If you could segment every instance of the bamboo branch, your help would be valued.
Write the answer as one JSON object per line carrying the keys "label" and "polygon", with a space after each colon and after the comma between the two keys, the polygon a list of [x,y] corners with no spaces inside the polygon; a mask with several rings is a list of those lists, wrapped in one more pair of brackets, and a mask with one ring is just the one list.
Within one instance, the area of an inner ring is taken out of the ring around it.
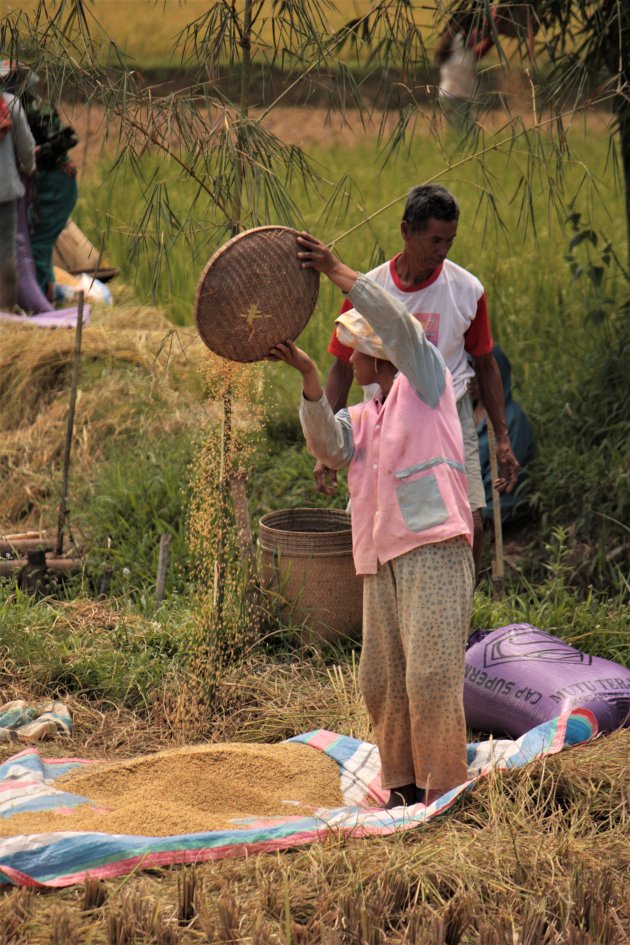
{"label": "bamboo branch", "polygon": [[[531,128],[523,128],[517,132],[512,131],[510,135],[473,153],[446,167],[427,179],[424,183],[429,184],[441,179],[447,174],[493,151],[497,151],[507,144],[528,135],[533,131],[537,131],[567,116],[572,116],[586,109],[609,101],[615,98],[615,93],[609,93],[580,107],[568,109],[567,111],[540,121]],[[407,191],[374,211],[357,224],[335,237],[329,245],[331,249],[339,242],[369,223],[379,215],[395,206],[407,197]]]}

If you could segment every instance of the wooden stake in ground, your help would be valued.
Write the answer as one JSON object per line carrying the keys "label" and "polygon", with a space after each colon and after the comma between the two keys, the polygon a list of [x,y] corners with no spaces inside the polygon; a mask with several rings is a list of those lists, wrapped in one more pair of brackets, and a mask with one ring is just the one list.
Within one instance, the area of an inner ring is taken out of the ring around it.
{"label": "wooden stake in ground", "polygon": [[252,531],[248,508],[245,479],[243,475],[232,475],[229,480],[235,514],[238,545],[242,563],[244,567],[250,565],[254,557],[254,548]]}
{"label": "wooden stake in ground", "polygon": [[81,354],[84,300],[84,294],[81,290],[78,295],[76,332],[69,406],[67,422],[63,466],[63,472],[61,492],[58,514],[57,539],[55,549],[56,556],[61,556],[63,549],[63,534],[68,512],[67,507],[67,500],[70,460],[74,423]]}
{"label": "wooden stake in ground", "polygon": [[160,541],[158,562],[156,583],[155,600],[156,604],[161,602],[164,597],[165,586],[168,567],[169,555],[169,550],[172,538],[169,532],[161,535]]}
{"label": "wooden stake in ground", "polygon": [[106,565],[103,570],[99,594],[96,600],[105,600],[109,594],[113,569],[110,565]]}
{"label": "wooden stake in ground", "polygon": [[494,529],[494,556],[492,564],[492,583],[495,596],[499,598],[503,596],[504,588],[504,567],[502,527],[500,494],[495,484],[498,474],[498,467],[496,455],[496,440],[494,431],[491,421],[487,417],[488,443],[491,467],[493,519]]}

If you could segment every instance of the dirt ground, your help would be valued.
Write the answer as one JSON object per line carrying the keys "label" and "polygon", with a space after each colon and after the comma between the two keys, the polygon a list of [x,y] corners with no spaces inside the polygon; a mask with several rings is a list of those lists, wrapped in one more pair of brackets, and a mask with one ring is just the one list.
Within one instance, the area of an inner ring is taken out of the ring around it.
{"label": "dirt ground", "polygon": [[[391,133],[397,124],[397,115],[391,114],[384,120],[382,112],[374,111],[369,115],[362,115],[356,110],[347,110],[343,114],[320,107],[276,107],[263,117],[263,125],[283,142],[307,150],[312,147],[345,146],[352,148],[367,140],[374,140],[382,130]],[[85,173],[93,162],[116,149],[117,135],[115,126],[106,127],[104,110],[99,106],[88,104],[72,105],[65,102],[61,108],[65,120],[76,128],[80,143],[74,151],[74,159],[81,174]],[[505,127],[516,114],[526,127],[533,127],[537,121],[523,90],[515,90],[511,97],[511,115],[504,109],[497,109],[487,112],[479,121],[487,133],[494,133]],[[610,127],[611,114],[603,109],[591,109],[565,118],[566,126],[602,134]],[[429,109],[418,109],[413,127],[415,133],[430,135],[443,127],[439,117],[435,117]],[[253,109],[251,115],[255,118],[263,113],[261,109]],[[538,121],[549,119],[539,115]]]}

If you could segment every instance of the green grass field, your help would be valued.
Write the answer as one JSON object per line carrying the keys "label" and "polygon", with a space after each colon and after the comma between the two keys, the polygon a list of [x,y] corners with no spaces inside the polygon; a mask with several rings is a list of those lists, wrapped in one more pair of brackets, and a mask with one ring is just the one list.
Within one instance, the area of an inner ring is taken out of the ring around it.
{"label": "green grass field", "polygon": [[[449,165],[463,160],[460,155],[442,151],[432,139],[419,134],[409,150],[383,166],[376,144],[371,139],[306,152],[323,179],[310,192],[300,185],[287,186],[299,214],[292,222],[335,244],[343,260],[364,271],[401,250],[399,223],[406,192],[413,184],[435,179],[453,190],[461,205],[460,227],[451,258],[480,277],[489,296],[493,334],[513,358],[519,393],[529,407],[537,402],[546,373],[577,370],[580,347],[598,328],[585,317],[584,302],[591,289],[586,278],[574,280],[566,257],[574,234],[567,221],[570,206],[582,215],[582,224],[598,231],[598,247],[582,245],[575,250],[582,263],[596,259],[607,240],[621,259],[626,257],[626,239],[622,217],[610,212],[621,196],[610,167],[607,140],[575,130],[570,136],[571,158],[564,167],[563,207],[550,202],[549,184],[551,153],[535,163],[524,144],[511,150],[506,146],[480,160],[470,160],[449,171]],[[142,190],[129,171],[107,178],[98,173],[83,181],[77,221],[95,240],[106,227],[108,256],[144,300],[152,293],[179,326],[191,325],[194,292],[204,265],[218,243],[211,226],[218,221],[213,206],[200,200],[193,205],[196,190],[177,179],[177,169],[166,162],[148,164],[144,176],[155,190],[160,181],[177,222],[170,230],[164,215],[159,220],[161,239],[174,242],[162,256],[157,280],[153,271],[159,245],[156,229],[145,230],[139,266],[129,264],[131,247],[145,207]],[[318,310],[300,340],[324,367],[331,325],[339,303],[339,295],[323,279]],[[324,220],[321,210],[334,193],[332,183],[343,178],[348,201],[337,200]],[[614,296],[619,277],[612,266],[605,290]],[[528,206],[523,182],[530,173],[532,213]],[[263,222],[289,222],[272,213]],[[175,240],[177,230],[186,222],[188,230]],[[379,213],[380,208],[392,202],[391,208]],[[348,238],[339,237],[357,226]]]}
{"label": "green grass field", "polygon": [[[85,21],[93,42],[100,48],[104,60],[112,57],[109,41],[113,41],[130,61],[132,67],[153,69],[180,66],[183,47],[177,40],[189,25],[202,24],[211,5],[205,0],[93,0],[88,4],[84,4]],[[336,31],[353,18],[364,16],[369,10],[371,5],[359,0],[336,0],[322,5],[321,33]],[[271,3],[267,0],[261,7],[258,19],[260,39],[259,50],[267,49],[274,41]],[[435,3],[428,2],[412,4],[414,22],[429,36],[431,32],[435,15]],[[21,12],[32,16],[37,9],[38,0],[0,0],[0,16]],[[240,16],[244,4],[240,3],[234,6]],[[287,16],[291,8],[286,5]]]}
{"label": "green grass field", "polygon": [[[461,204],[461,223],[451,258],[477,274],[487,288],[494,336],[512,360],[514,395],[527,411],[538,435],[535,500],[546,527],[573,522],[589,543],[596,570],[606,569],[601,535],[617,535],[623,546],[628,483],[623,471],[628,455],[623,436],[622,378],[624,310],[618,307],[626,289],[625,273],[615,260],[627,258],[624,220],[612,210],[621,200],[607,135],[588,133],[588,123],[577,118],[561,151],[551,131],[512,141],[509,130],[486,138],[476,157],[467,157],[452,138],[436,140],[419,130],[410,145],[386,163],[373,136],[304,149],[317,177],[286,181],[289,210],[260,200],[254,180],[246,186],[242,217],[244,229],[259,222],[288,223],[307,228],[334,245],[344,260],[362,271],[400,251],[399,221],[406,192],[415,183],[434,179],[453,189]],[[191,333],[193,293],[208,257],[226,237],[222,217],[197,186],[182,180],[177,165],[145,159],[139,166],[123,162],[111,176],[106,166],[83,183],[77,222],[96,240],[106,228],[108,254],[141,299],[153,294],[186,336]],[[299,340],[326,373],[330,360],[326,350],[340,297],[323,279],[318,308]],[[292,373],[275,364],[263,370],[272,413],[295,425],[299,383]],[[292,446],[274,459],[280,468],[289,468],[302,484],[291,488],[295,501],[319,501],[310,483],[310,460]],[[587,434],[605,442],[606,460],[601,452],[584,464],[578,454],[585,437],[575,416],[584,411]],[[606,385],[606,395],[595,393],[600,375],[619,379]],[[272,504],[283,499],[283,487],[267,499]],[[269,483],[287,481],[287,476],[270,473]],[[618,368],[605,363],[608,356],[617,358]],[[577,474],[566,477],[567,464]]]}
{"label": "green grass field", "polygon": [[[114,156],[83,167],[76,221],[122,273],[112,284],[114,308],[94,306],[84,345],[70,492],[71,524],[88,550],[84,572],[42,600],[21,591],[13,578],[0,580],[0,679],[5,700],[60,698],[75,719],[72,736],[42,745],[46,757],[131,758],[184,744],[208,742],[274,742],[317,726],[363,738],[373,738],[357,682],[358,645],[297,651],[292,622],[273,595],[252,618],[236,564],[229,572],[225,623],[218,628],[210,619],[216,542],[226,519],[217,519],[220,461],[215,447],[221,428],[220,388],[228,373],[202,349],[193,324],[193,296],[204,264],[227,233],[215,204],[169,160],[128,150],[114,169]],[[474,598],[471,630],[528,621],[591,654],[630,664],[627,558],[630,482],[627,364],[630,356],[626,277],[614,258],[627,259],[627,239],[609,140],[595,116],[561,136],[512,137],[509,131],[487,140],[484,161],[466,159],[452,138],[437,140],[424,128],[385,165],[374,137],[322,131],[319,144],[304,146],[314,178],[277,178],[296,210],[291,218],[265,198],[254,173],[244,189],[242,224],[293,222],[336,244],[345,261],[363,270],[400,250],[399,223],[404,195],[414,183],[435,179],[449,186],[461,201],[461,225],[451,257],[480,276],[488,293],[494,335],[512,359],[515,395],[529,413],[539,443],[531,474],[535,501],[501,599],[492,596],[488,559]],[[377,945],[626,945],[630,923],[628,733],[626,729],[523,769],[496,773],[470,790],[451,814],[413,832],[370,840],[333,838],[298,850],[168,870],[136,871],[122,878],[51,891],[0,888],[0,945]],[[4,325],[0,353],[3,396],[0,403],[2,531],[55,524],[74,338],[58,332],[36,334]],[[234,430],[248,446],[243,458],[252,524],[267,510],[328,502],[316,493],[297,420],[298,378],[279,365],[266,364],[240,385],[234,401]],[[139,59],[163,65],[170,35],[206,4],[100,2],[88,6]],[[341,299],[323,283],[317,311],[299,340],[326,371],[331,324]],[[154,602],[158,543],[164,532],[173,537],[166,601]],[[114,568],[108,597],[97,600],[106,565]],[[207,168],[224,185],[232,168],[219,175],[216,151]],[[305,108],[294,120],[307,126],[320,115]],[[3,742],[2,762],[22,747]]]}

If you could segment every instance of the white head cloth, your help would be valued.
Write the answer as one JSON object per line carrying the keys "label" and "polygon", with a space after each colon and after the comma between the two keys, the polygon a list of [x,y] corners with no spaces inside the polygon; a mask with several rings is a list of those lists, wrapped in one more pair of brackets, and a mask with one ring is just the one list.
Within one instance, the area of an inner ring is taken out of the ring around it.
{"label": "white head cloth", "polygon": [[381,339],[374,331],[364,317],[354,310],[341,314],[335,321],[337,337],[340,342],[367,355],[384,360],[388,360]]}

